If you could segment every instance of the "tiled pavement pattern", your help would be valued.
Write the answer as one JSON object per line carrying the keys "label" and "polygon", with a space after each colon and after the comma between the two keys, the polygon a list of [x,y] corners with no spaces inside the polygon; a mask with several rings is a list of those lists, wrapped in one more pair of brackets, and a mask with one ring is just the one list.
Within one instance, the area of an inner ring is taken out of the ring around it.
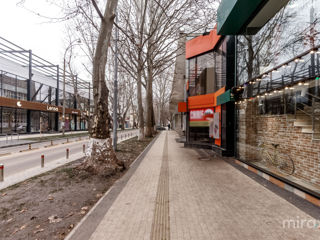
{"label": "tiled pavement pattern", "polygon": [[150,239],[157,191],[162,160],[162,155],[164,146],[165,134],[162,134],[158,139],[145,157],[136,171],[117,198],[91,237],[90,240],[132,240],[130,239],[145,240]]}
{"label": "tiled pavement pattern", "polygon": [[162,164],[165,141],[168,140],[169,186],[169,200],[170,240],[188,240],[243,239],[247,240],[268,239],[272,240],[319,239],[320,229],[310,228],[283,228],[283,220],[301,220],[306,221],[314,219],[301,210],[253,180],[222,160],[216,158],[208,160],[199,157],[198,153],[192,149],[185,149],[182,144],[175,142],[177,135],[173,132],[162,132],[158,139],[147,154],[134,174],[123,189],[91,237],[92,240],[103,239],[109,239],[116,240],[120,239],[133,240],[150,239],[154,217],[160,173]]}
{"label": "tiled pavement pattern", "polygon": [[168,151],[168,136],[166,133],[166,137],[164,145],[163,154],[163,158],[159,180],[156,199],[154,215],[153,219],[151,235],[151,240],[164,240],[162,239],[170,240],[170,229],[169,206],[169,174]]}

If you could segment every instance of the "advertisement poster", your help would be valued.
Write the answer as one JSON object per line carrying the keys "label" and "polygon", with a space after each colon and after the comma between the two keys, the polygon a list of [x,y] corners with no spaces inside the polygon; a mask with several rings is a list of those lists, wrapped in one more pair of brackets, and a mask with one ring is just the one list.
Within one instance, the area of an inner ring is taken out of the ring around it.
{"label": "advertisement poster", "polygon": [[221,113],[218,112],[214,113],[213,124],[213,138],[218,139],[220,139],[220,114]]}
{"label": "advertisement poster", "polygon": [[190,110],[190,126],[193,127],[209,127],[210,123],[213,119],[213,116],[214,112],[213,108],[201,108],[203,109],[198,109]]}
{"label": "advertisement poster", "polygon": [[214,123],[213,118],[211,121],[210,119],[209,128],[209,137],[212,138],[213,138],[213,131],[214,127],[213,129]]}

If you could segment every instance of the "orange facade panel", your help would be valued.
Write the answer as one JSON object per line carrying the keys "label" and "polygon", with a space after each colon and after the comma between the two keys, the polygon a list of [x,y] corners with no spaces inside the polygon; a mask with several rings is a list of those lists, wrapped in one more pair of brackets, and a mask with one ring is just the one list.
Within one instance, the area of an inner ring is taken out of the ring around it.
{"label": "orange facade panel", "polygon": [[201,54],[207,52],[211,50],[216,46],[219,41],[221,37],[220,35],[217,35],[217,30],[215,26],[215,29],[211,30],[209,35],[202,35],[190,40],[186,42],[186,59],[188,59]]}
{"label": "orange facade panel", "polygon": [[182,113],[187,112],[187,106],[186,102],[179,102],[178,105],[178,112],[184,112]]}
{"label": "orange facade panel", "polygon": [[188,97],[188,108],[191,109],[195,109],[211,107],[215,107],[217,104],[217,97],[225,92],[225,86],[214,93],[196,96]]}
{"label": "orange facade panel", "polygon": [[191,109],[196,109],[209,107],[213,107],[215,104],[214,100],[215,98],[215,94],[213,93],[211,94],[201,95],[197,96],[193,96],[188,98],[188,108]]}

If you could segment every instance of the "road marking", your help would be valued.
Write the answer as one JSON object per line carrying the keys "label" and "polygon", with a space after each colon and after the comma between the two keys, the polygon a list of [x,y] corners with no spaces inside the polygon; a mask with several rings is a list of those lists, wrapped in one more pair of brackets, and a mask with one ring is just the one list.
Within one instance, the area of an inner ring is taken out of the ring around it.
{"label": "road marking", "polygon": [[156,203],[153,220],[150,240],[170,240],[170,233],[169,200],[169,175],[168,152],[168,134],[166,133],[165,141],[162,160],[160,173],[158,185],[156,199]]}

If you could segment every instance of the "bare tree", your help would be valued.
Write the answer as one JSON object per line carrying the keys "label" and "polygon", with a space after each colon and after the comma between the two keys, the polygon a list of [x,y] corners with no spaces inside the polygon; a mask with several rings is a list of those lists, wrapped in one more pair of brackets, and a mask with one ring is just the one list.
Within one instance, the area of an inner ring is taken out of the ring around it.
{"label": "bare tree", "polygon": [[[117,26],[121,32],[122,39],[120,40],[125,50],[120,52],[120,64],[127,70],[128,74],[132,74],[137,81],[140,133],[144,132],[144,111],[142,103],[142,93],[141,85],[146,89],[146,137],[152,136],[154,123],[153,96],[153,79],[168,67],[176,57],[177,47],[177,41],[180,36],[179,32],[183,27],[184,31],[191,32],[209,27],[209,22],[212,23],[215,15],[213,11],[207,11],[211,14],[204,13],[204,9],[209,9],[206,1],[184,0],[155,1],[137,0],[127,1],[129,0],[123,0],[120,21]],[[198,18],[201,21],[194,21]]]}

